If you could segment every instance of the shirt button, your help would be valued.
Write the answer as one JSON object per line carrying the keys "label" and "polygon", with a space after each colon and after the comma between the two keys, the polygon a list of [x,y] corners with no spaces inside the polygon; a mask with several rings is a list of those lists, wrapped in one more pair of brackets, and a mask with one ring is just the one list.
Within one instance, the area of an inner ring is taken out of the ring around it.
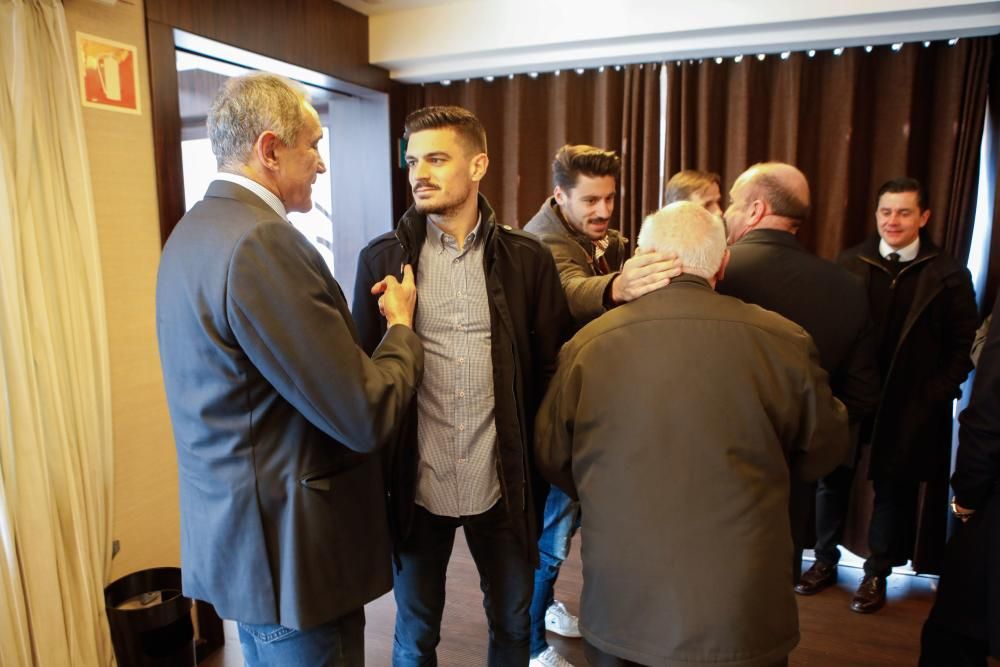
{"label": "shirt button", "polygon": [[464,428],[464,424],[460,424],[458,427],[459,432],[460,431],[464,431],[465,427]]}
{"label": "shirt button", "polygon": [[455,258],[453,261],[453,263],[458,264],[460,262],[460,258]]}
{"label": "shirt button", "polygon": [[458,361],[459,364],[463,364],[465,360],[464,358],[459,358]]}
{"label": "shirt button", "polygon": [[457,393],[457,394],[460,398],[464,398],[465,396],[465,392],[461,390],[460,389]]}

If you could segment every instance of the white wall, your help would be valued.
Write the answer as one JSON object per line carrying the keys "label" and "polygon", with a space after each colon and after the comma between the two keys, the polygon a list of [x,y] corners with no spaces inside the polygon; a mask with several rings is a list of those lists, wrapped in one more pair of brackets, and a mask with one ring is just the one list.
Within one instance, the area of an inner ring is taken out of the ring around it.
{"label": "white wall", "polygon": [[799,0],[718,0],[707,2],[672,0],[469,0],[370,16],[369,62],[388,69],[392,78],[406,82],[418,82],[627,62],[858,45],[982,35],[1000,32],[1000,3],[983,0]]}

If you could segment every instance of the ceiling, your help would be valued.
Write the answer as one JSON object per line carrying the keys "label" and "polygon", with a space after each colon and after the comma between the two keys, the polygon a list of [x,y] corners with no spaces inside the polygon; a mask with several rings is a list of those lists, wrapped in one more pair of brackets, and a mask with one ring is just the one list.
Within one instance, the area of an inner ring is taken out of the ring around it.
{"label": "ceiling", "polygon": [[629,63],[816,49],[938,40],[1000,33],[1000,0],[809,0],[803,3],[786,0],[715,0],[699,3],[684,0],[494,0],[336,0],[369,16],[369,63],[387,69],[394,80],[413,83]]}

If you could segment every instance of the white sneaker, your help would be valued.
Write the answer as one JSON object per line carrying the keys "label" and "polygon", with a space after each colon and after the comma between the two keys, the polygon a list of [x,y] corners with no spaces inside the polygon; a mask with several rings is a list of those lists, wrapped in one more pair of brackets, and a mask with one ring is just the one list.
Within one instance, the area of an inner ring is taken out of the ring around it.
{"label": "white sneaker", "polygon": [[548,608],[545,614],[545,626],[547,630],[564,637],[575,638],[581,637],[578,622],[578,618],[569,613],[565,606],[560,601],[554,601]]}
{"label": "white sneaker", "polygon": [[575,667],[550,646],[543,652],[536,657],[531,659],[529,663],[529,667]]}

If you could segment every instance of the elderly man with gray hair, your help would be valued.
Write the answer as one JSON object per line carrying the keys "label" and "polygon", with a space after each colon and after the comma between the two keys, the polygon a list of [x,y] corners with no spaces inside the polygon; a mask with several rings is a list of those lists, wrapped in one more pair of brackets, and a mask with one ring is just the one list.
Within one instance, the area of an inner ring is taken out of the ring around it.
{"label": "elderly man with gray hair", "polygon": [[364,663],[364,604],[387,592],[392,584],[389,536],[380,458],[374,453],[389,442],[406,413],[423,371],[423,346],[412,328],[416,296],[412,270],[406,266],[401,283],[389,275],[377,285],[388,330],[371,357],[363,351],[343,293],[316,249],[287,220],[288,211],[309,211],[313,181],[327,170],[316,148],[324,129],[300,86],[273,74],[255,73],[227,80],[216,97],[208,117],[208,130],[219,171],[202,199],[181,219],[166,243],[157,276],[156,315],[163,376],[177,450],[184,594],[213,604],[221,617],[237,621],[245,663],[251,667],[267,665],[358,666]]}
{"label": "elderly man with gray hair", "polygon": [[778,315],[713,291],[729,260],[722,222],[696,203],[677,202],[646,218],[639,236],[639,252],[676,252],[685,270],[667,286],[620,306],[584,327],[561,350],[558,368],[536,420],[536,459],[543,476],[582,503],[584,579],[580,623],[588,658],[594,666],[708,664],[724,656],[729,667],[753,667],[785,664],[799,637],[796,605],[786,574],[792,548],[787,510],[790,474],[816,479],[840,462],[846,443],[846,410],[832,395],[811,339],[802,328]]}

